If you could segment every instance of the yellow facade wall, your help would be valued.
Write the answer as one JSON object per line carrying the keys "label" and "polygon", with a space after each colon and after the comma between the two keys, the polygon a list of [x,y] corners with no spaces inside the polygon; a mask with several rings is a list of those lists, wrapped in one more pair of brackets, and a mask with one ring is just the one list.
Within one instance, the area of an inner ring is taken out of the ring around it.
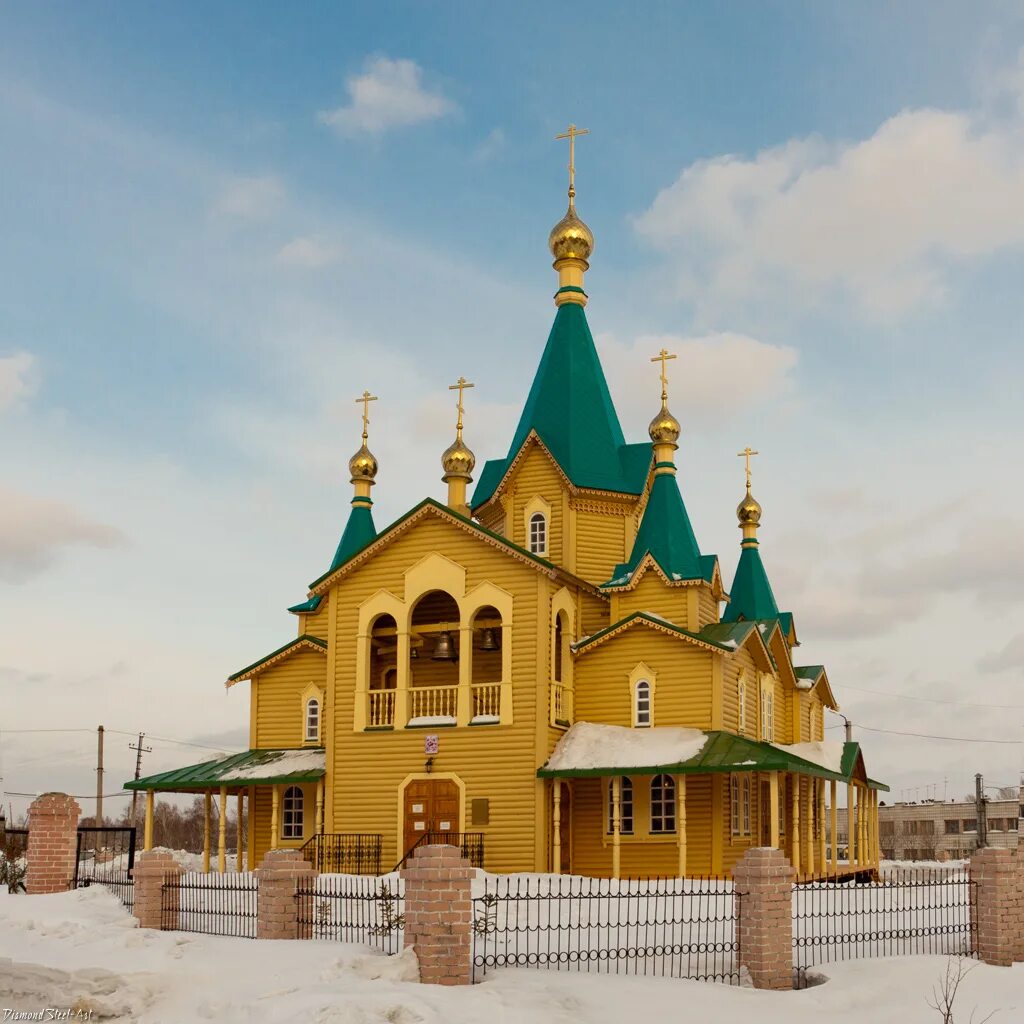
{"label": "yellow facade wall", "polygon": [[584,507],[576,510],[576,574],[585,580],[598,585],[611,579],[616,565],[624,562],[629,555],[626,549],[627,517],[628,508],[623,508],[623,514],[591,511]]}
{"label": "yellow facade wall", "polygon": [[617,591],[612,594],[612,621],[618,621],[636,612],[647,611],[667,619],[681,628],[690,629],[689,622],[690,587],[668,586],[655,569],[648,569],[635,587],[629,590]]}
{"label": "yellow facade wall", "polygon": [[[311,682],[322,688],[325,686],[327,655],[308,650],[301,650],[254,676],[254,684],[257,713],[255,717],[255,733],[251,736],[250,747],[258,749],[281,747],[298,747],[303,745],[304,718],[301,696]],[[325,713],[330,714],[330,699]]]}
{"label": "yellow facade wall", "polygon": [[308,634],[324,640],[328,639],[329,617],[329,596],[325,596],[315,612],[300,615],[299,634]]}
{"label": "yellow facade wall", "polygon": [[549,457],[539,446],[533,446],[516,468],[509,481],[508,488],[512,495],[512,535],[509,539],[519,546],[529,550],[529,541],[526,528],[526,516],[527,508],[535,498],[542,498],[549,507],[547,559],[560,565],[564,563],[564,550],[565,526],[563,512],[563,495],[566,485]]}

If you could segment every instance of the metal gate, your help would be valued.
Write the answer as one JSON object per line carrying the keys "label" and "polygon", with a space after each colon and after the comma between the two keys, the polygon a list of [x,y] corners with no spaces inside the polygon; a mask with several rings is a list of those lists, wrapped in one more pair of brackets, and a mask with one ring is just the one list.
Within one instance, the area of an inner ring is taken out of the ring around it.
{"label": "metal gate", "polygon": [[77,828],[75,872],[71,888],[87,887],[92,884],[102,884],[118,897],[127,908],[131,909],[133,905],[134,887],[133,873],[136,845],[136,829],[132,827],[82,827]]}

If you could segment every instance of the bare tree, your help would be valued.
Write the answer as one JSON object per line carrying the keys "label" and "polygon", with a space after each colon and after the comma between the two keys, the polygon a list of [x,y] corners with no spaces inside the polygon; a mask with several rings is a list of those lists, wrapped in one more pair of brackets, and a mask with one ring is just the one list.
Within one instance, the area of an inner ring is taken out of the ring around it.
{"label": "bare tree", "polygon": [[[964,978],[973,971],[977,963],[967,965],[967,961],[960,957],[948,956],[944,974],[933,988],[931,999],[926,1000],[929,1006],[936,1010],[942,1018],[942,1024],[955,1024],[954,1013],[954,1006],[960,985]],[[976,1008],[972,1011],[969,1024],[984,1024],[992,1018],[997,1011],[993,1011],[979,1021],[975,1022]]]}

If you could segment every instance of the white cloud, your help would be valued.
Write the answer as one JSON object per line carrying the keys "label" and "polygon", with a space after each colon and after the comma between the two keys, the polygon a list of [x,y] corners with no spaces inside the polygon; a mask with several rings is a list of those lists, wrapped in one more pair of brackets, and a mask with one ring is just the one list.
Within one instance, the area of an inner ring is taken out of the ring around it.
{"label": "white cloud", "polygon": [[978,661],[978,669],[983,672],[988,673],[998,672],[1010,669],[1024,670],[1024,632],[1010,639],[1000,651],[987,654]]}
{"label": "white cloud", "polygon": [[297,237],[283,246],[277,253],[277,261],[286,266],[308,269],[318,269],[335,262],[338,256],[337,248],[311,237]]}
{"label": "white cloud", "polygon": [[473,159],[479,162],[488,162],[504,150],[507,144],[507,139],[502,127],[493,128],[474,150]]}
{"label": "white cloud", "polygon": [[217,201],[216,209],[220,213],[246,220],[264,219],[278,211],[285,197],[285,187],[275,175],[239,177],[229,182],[222,191]]}
{"label": "white cloud", "polygon": [[18,352],[8,356],[0,356],[0,413],[31,397],[36,390],[35,367],[35,359],[30,353]]}
{"label": "white cloud", "polygon": [[347,105],[320,112],[319,121],[334,128],[342,135],[357,136],[362,134],[377,135],[389,130],[409,126],[443,117],[456,109],[455,104],[441,93],[429,91],[422,83],[423,73],[421,67],[412,60],[377,56],[369,59],[362,74],[350,76],[345,84],[349,97]]}
{"label": "white cloud", "polygon": [[0,488],[0,580],[13,583],[23,582],[40,573],[52,564],[61,548],[78,545],[100,548],[111,548],[124,542],[123,534],[113,527],[90,522],[65,503],[36,497]]}
{"label": "white cloud", "polygon": [[868,139],[838,143],[819,138],[795,139],[748,158],[729,154],[689,165],[636,222],[640,233],[671,256],[681,292],[722,302],[777,293],[791,300],[811,295],[825,300],[838,293],[850,296],[870,315],[893,317],[942,298],[951,265],[1024,245],[1024,111],[999,121],[981,113],[912,108],[887,119]]}

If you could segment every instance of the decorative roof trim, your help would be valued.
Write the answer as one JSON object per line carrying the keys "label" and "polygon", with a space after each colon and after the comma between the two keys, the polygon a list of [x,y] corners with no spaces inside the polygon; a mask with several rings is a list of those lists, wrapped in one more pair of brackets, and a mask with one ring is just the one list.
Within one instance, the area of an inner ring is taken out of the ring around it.
{"label": "decorative roof trim", "polygon": [[249,678],[258,671],[263,671],[272,665],[289,657],[300,649],[305,648],[323,654],[327,652],[327,642],[317,637],[308,634],[304,634],[286,644],[245,668],[229,676],[225,684],[228,688],[235,683]]}
{"label": "decorative roof trim", "polygon": [[572,645],[573,651],[580,656],[600,644],[616,636],[635,625],[644,625],[655,630],[690,642],[710,652],[732,654],[736,649],[710,641],[665,620],[657,618],[647,613],[638,611],[617,622],[612,624]]}
{"label": "decorative roof trim", "polygon": [[615,585],[607,582],[600,585],[600,589],[606,593],[627,592],[636,588],[648,569],[653,568],[667,586],[685,587],[703,585],[708,585],[714,592],[717,583],[717,592],[723,596],[719,599],[730,600],[723,587],[719,561],[716,556],[711,581],[701,577],[680,580],[670,578],[651,553],[647,552],[633,571],[628,583]]}

